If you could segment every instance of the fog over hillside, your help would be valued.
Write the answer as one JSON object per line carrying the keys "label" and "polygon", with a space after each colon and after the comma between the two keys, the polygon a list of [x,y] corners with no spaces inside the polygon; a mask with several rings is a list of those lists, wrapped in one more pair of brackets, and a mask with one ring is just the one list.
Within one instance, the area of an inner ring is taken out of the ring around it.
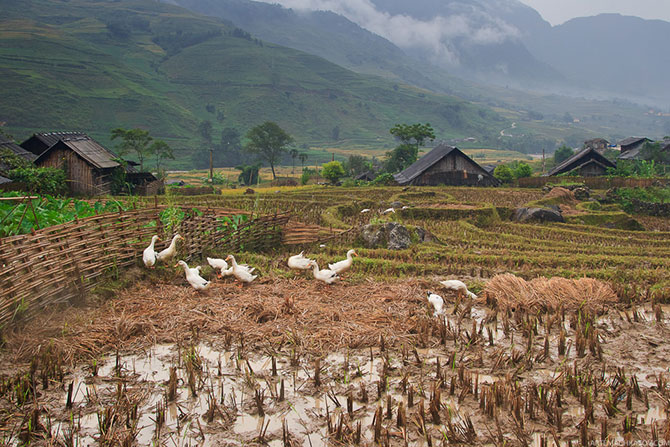
{"label": "fog over hillside", "polygon": [[443,68],[453,74],[502,85],[601,98],[618,97],[666,107],[670,100],[670,78],[664,75],[670,67],[670,54],[663,47],[670,37],[670,23],[611,14],[575,19],[554,28],[532,8],[516,0],[419,0],[411,2],[400,0],[266,0],[297,11],[331,11],[388,40],[412,56]]}

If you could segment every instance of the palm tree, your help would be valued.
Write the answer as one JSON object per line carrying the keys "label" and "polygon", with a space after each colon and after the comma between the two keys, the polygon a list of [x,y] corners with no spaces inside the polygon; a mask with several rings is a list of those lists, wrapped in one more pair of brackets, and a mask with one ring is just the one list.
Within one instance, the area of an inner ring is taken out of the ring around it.
{"label": "palm tree", "polygon": [[301,167],[304,171],[304,164],[307,159],[308,159],[308,155],[305,153],[301,153],[297,156],[300,158],[301,162]]}
{"label": "palm tree", "polygon": [[292,164],[293,162],[292,169],[292,174],[294,174],[295,164],[295,160],[298,156],[299,155],[299,151],[296,149],[294,148],[290,150],[290,154],[292,158]]}

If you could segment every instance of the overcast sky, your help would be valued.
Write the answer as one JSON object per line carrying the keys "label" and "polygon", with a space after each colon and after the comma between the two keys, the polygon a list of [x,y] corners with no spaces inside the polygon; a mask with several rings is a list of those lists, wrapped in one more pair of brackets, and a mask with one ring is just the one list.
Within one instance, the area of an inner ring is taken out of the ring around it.
{"label": "overcast sky", "polygon": [[617,13],[641,17],[647,19],[658,19],[670,21],[670,0],[519,0],[539,11],[542,17],[553,25],[560,24],[574,17],[591,16],[603,13]]}

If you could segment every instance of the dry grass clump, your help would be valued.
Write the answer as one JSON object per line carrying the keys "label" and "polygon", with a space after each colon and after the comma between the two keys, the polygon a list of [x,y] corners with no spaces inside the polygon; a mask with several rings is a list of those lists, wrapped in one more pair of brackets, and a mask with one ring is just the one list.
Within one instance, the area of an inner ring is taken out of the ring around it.
{"label": "dry grass clump", "polygon": [[527,310],[554,311],[560,309],[573,310],[581,308],[593,313],[602,313],[607,306],[617,302],[617,296],[609,284],[591,278],[569,279],[557,277],[550,278],[538,277],[529,282],[512,274],[504,274],[493,277],[487,284],[484,291],[488,297],[493,299],[500,308],[507,309],[523,308]]}
{"label": "dry grass clump", "polygon": [[544,199],[558,199],[559,203],[569,204],[573,204],[578,203],[574,196],[573,192],[565,188],[561,187],[554,187],[545,195]]}
{"label": "dry grass clump", "polygon": [[328,287],[311,280],[274,278],[239,289],[231,282],[218,281],[204,294],[198,294],[189,287],[179,284],[138,284],[97,308],[71,309],[66,312],[44,315],[31,322],[31,330],[19,329],[8,335],[7,352],[18,362],[31,358],[41,345],[47,344],[62,352],[66,363],[85,358],[95,358],[106,352],[131,351],[158,343],[184,342],[196,334],[222,340],[243,340],[246,347],[291,344],[301,351],[318,354],[344,348],[357,348],[377,345],[382,336],[390,343],[406,344],[415,337],[425,312],[422,283],[415,280],[388,283],[368,281],[355,285],[344,282]]}

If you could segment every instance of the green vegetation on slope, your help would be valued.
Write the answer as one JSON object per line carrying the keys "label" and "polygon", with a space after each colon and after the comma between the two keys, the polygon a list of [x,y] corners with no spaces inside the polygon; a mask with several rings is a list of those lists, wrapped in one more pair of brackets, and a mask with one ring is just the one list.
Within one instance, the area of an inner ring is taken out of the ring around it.
{"label": "green vegetation on slope", "polygon": [[[297,51],[262,42],[215,19],[202,17],[173,6],[140,0],[106,2],[81,0],[62,2],[32,0],[19,3],[0,0],[3,17],[0,21],[0,87],[4,106],[0,114],[9,131],[20,137],[25,137],[36,131],[63,130],[83,130],[112,147],[109,131],[116,127],[143,127],[174,147],[177,160],[171,167],[189,167],[191,151],[204,150],[197,132],[198,124],[205,119],[213,122],[215,142],[224,127],[237,127],[242,134],[255,125],[267,120],[274,121],[294,136],[298,145],[317,145],[330,143],[377,146],[381,149],[393,141],[388,129],[398,122],[431,122],[439,138],[454,138],[487,134],[509,124],[496,113],[454,98],[436,95],[411,87],[397,85],[383,79],[356,74],[319,58]],[[337,139],[332,137],[337,126]]]}

